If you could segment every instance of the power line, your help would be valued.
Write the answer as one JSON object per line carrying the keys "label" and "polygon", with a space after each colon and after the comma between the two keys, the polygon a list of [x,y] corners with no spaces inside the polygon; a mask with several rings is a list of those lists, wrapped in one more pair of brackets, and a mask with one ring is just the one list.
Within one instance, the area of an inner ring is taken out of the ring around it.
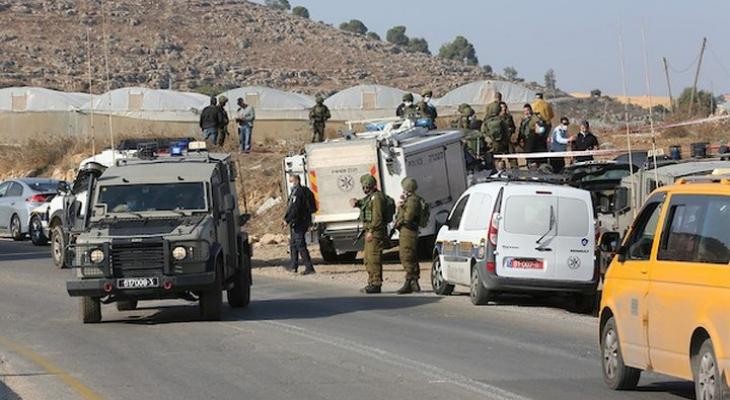
{"label": "power line", "polygon": [[730,76],[730,69],[729,69],[724,65],[720,59],[720,57],[714,51],[711,47],[708,47],[709,50],[711,54],[715,60],[724,72],[729,76]]}
{"label": "power line", "polygon": [[668,64],[670,69],[675,73],[681,74],[687,72],[694,67],[697,62],[698,61],[700,56],[698,55],[687,67],[682,69],[678,69],[674,68],[671,64]]}

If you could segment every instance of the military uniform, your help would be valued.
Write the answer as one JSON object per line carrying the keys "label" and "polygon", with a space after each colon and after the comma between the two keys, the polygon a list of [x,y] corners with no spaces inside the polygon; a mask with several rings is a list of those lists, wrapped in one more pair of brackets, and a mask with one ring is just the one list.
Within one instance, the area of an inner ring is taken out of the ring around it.
{"label": "military uniform", "polygon": [[422,99],[417,106],[421,118],[422,117],[429,118],[431,121],[431,129],[436,129],[436,121],[438,114],[436,108],[429,102],[432,97],[432,91],[428,90],[422,94]]}
{"label": "military uniform", "polygon": [[323,104],[324,100],[321,96],[317,96],[316,101],[316,105],[310,110],[309,117],[313,132],[312,141],[314,143],[322,142],[324,140],[326,121],[330,119],[331,115],[330,111],[326,105]]}
{"label": "military uniform", "polygon": [[485,114],[484,121],[486,121],[489,119],[499,116],[499,115],[501,111],[500,101],[499,100],[495,100],[487,105],[485,110]]}
{"label": "military uniform", "polygon": [[473,119],[474,119],[475,112],[469,104],[464,103],[458,106],[458,115],[457,119],[452,121],[452,127],[458,129],[471,129]]}
{"label": "military uniform", "polygon": [[220,96],[218,101],[219,115],[219,124],[218,128],[217,141],[219,146],[223,146],[227,137],[228,133],[229,116],[225,108],[227,104],[228,100],[226,96]]}
{"label": "military uniform", "polygon": [[416,119],[420,118],[421,114],[418,105],[413,103],[414,99],[413,95],[407,92],[402,98],[402,103],[397,107],[396,112],[396,116],[401,118],[412,119]]}
{"label": "military uniform", "polygon": [[376,183],[374,178],[370,175],[362,175],[360,184],[374,188],[371,193],[356,202],[355,206],[361,209],[360,220],[365,237],[364,252],[364,263],[368,276],[368,285],[363,291],[370,293],[378,293],[382,284],[382,253],[385,247],[387,238],[387,233],[386,233],[388,221],[385,221],[386,203],[385,196],[375,188]]}
{"label": "military uniform", "polygon": [[418,263],[418,251],[419,223],[422,210],[421,203],[422,199],[415,192],[417,189],[417,182],[411,178],[405,178],[402,182],[402,186],[404,190],[404,197],[397,210],[395,221],[395,228],[399,230],[399,257],[405,271],[405,282],[402,288],[397,292],[400,294],[410,293],[414,291],[420,291],[420,287],[418,283],[420,276],[420,267]]}

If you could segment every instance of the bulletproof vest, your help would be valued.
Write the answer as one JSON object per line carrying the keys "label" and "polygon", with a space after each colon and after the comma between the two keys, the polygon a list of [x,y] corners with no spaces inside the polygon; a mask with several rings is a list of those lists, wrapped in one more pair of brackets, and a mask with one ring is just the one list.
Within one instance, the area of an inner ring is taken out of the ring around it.
{"label": "bulletproof vest", "polygon": [[313,110],[313,120],[316,122],[325,122],[326,115],[327,111],[326,107],[323,105],[315,105],[315,106]]}

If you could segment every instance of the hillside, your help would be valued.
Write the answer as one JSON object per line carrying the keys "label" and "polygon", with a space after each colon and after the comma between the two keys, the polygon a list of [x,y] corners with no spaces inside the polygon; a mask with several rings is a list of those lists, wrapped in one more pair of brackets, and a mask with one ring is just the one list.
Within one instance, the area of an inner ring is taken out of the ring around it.
{"label": "hillside", "polygon": [[319,92],[328,93],[360,83],[378,83],[418,91],[425,87],[433,88],[437,95],[467,82],[485,78],[481,69],[420,54],[405,53],[396,46],[339,30],[334,27],[241,0],[120,0],[104,2],[104,14],[99,0],[32,0],[20,1],[0,0],[0,49],[3,55],[0,65],[0,86],[32,85],[65,90],[88,91],[87,31],[91,39],[91,59],[94,79],[93,92],[102,92],[106,90],[102,15],[106,16],[112,88],[135,85],[165,88],[171,80],[174,89],[182,90],[227,88],[248,85],[262,85],[312,94]]}

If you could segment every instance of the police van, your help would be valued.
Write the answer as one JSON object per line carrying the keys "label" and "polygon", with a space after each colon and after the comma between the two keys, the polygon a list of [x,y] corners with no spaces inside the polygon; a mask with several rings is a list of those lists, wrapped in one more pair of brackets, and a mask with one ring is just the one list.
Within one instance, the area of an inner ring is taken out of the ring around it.
{"label": "police van", "polygon": [[590,192],[581,189],[541,182],[500,180],[473,185],[458,199],[437,236],[431,274],[432,288],[437,295],[450,295],[457,286],[469,288],[472,302],[476,305],[484,305],[501,293],[565,292],[574,297],[576,311],[587,312],[593,310],[599,274],[595,262],[595,222]]}

